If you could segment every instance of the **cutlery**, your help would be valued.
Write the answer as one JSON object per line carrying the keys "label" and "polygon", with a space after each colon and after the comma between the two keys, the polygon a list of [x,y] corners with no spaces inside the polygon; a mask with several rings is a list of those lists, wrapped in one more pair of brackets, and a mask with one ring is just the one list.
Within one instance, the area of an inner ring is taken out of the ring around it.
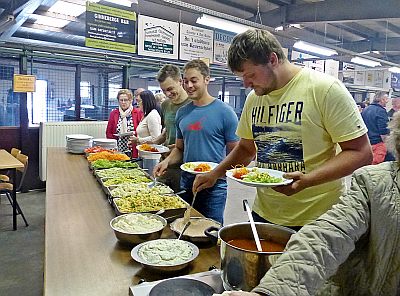
{"label": "cutlery", "polygon": [[262,249],[258,234],[256,229],[254,221],[251,213],[251,209],[250,209],[247,199],[243,200],[244,209],[246,210],[248,217],[249,218],[251,227],[255,241],[257,247],[257,251],[262,252]]}

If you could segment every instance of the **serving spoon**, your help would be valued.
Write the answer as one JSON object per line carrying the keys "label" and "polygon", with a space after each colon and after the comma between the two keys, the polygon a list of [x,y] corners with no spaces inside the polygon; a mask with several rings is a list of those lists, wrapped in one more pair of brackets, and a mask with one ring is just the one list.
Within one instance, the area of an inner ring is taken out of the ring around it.
{"label": "serving spoon", "polygon": [[248,217],[249,218],[252,231],[255,241],[257,249],[260,252],[262,252],[262,249],[260,241],[256,228],[251,212],[251,210],[249,206],[247,199],[243,200],[243,204],[244,208],[247,213]]}

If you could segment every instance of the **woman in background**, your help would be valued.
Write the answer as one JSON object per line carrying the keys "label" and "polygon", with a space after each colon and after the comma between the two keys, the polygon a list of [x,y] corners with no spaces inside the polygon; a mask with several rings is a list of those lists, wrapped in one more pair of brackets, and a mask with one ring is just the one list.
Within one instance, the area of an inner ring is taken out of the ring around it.
{"label": "woman in background", "polygon": [[133,96],[132,92],[128,89],[121,89],[117,95],[117,99],[119,104],[119,108],[112,110],[110,114],[106,131],[106,137],[112,139],[117,139],[117,146],[119,151],[126,152],[128,151],[132,153],[132,157],[138,157],[138,152],[134,145],[131,150],[128,146],[129,140],[129,135],[125,136],[114,136],[117,134],[122,134],[132,132],[135,134],[135,132],[139,124],[143,117],[143,113],[139,108],[134,108],[132,104],[133,100]]}
{"label": "woman in background", "polygon": [[161,93],[156,93],[155,96],[157,102],[161,107],[161,105],[167,98],[164,93],[160,92]]}
{"label": "woman in background", "polygon": [[[146,143],[151,143],[161,134],[162,126],[161,124],[160,107],[151,91],[146,90],[140,93],[137,99],[138,106],[140,110],[144,113],[144,117],[140,122],[136,130],[136,136],[131,136],[130,140],[131,140],[132,147],[136,147],[138,145]],[[159,160],[161,154],[154,154],[144,153],[139,150],[139,156],[143,157],[143,168],[145,168],[152,172],[153,167]]]}
{"label": "woman in background", "polygon": [[151,91],[146,90],[146,91],[141,92],[137,99],[139,109],[143,112],[144,116],[140,122],[136,130],[137,131],[136,136],[132,136],[131,139],[133,145],[137,145],[153,141],[157,137],[161,134],[161,120],[159,107],[155,98],[155,97]]}

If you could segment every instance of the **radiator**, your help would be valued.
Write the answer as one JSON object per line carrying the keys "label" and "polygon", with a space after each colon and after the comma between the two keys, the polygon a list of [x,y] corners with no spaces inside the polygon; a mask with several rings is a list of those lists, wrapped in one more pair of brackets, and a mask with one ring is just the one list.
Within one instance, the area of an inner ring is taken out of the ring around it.
{"label": "radiator", "polygon": [[95,138],[105,138],[105,133],[107,125],[107,121],[68,121],[64,122],[40,122],[39,139],[39,173],[41,181],[46,181],[47,155],[47,148],[52,147],[66,147],[66,140],[65,136],[69,134],[84,134],[92,136]]}

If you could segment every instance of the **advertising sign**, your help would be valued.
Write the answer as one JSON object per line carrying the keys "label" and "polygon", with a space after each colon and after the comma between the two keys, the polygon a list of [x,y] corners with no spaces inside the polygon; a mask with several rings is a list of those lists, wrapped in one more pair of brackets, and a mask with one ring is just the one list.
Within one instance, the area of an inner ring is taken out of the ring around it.
{"label": "advertising sign", "polygon": [[138,20],[138,54],[141,55],[156,57],[174,59],[178,59],[178,50],[179,24],[177,23],[141,15],[139,15]]}
{"label": "advertising sign", "polygon": [[134,11],[125,10],[107,6],[88,1],[86,4],[86,31],[85,46],[89,47],[132,53],[136,52],[135,36],[136,14]]}
{"label": "advertising sign", "polygon": [[21,93],[28,92],[35,92],[36,81],[36,77],[33,75],[14,74],[13,81],[13,91],[16,92],[23,92]]}
{"label": "advertising sign", "polygon": [[220,64],[224,64],[224,66],[227,62],[227,60],[228,50],[230,45],[235,34],[219,30],[215,30],[214,33],[214,53],[213,60],[214,58],[214,63]]}
{"label": "advertising sign", "polygon": [[400,91],[400,73],[392,73],[391,76],[391,87],[392,87],[394,91]]}
{"label": "advertising sign", "polygon": [[182,60],[190,60],[202,58],[208,58],[212,64],[213,60],[213,49],[214,31],[206,29],[181,23],[180,26],[180,47],[179,58]]}

